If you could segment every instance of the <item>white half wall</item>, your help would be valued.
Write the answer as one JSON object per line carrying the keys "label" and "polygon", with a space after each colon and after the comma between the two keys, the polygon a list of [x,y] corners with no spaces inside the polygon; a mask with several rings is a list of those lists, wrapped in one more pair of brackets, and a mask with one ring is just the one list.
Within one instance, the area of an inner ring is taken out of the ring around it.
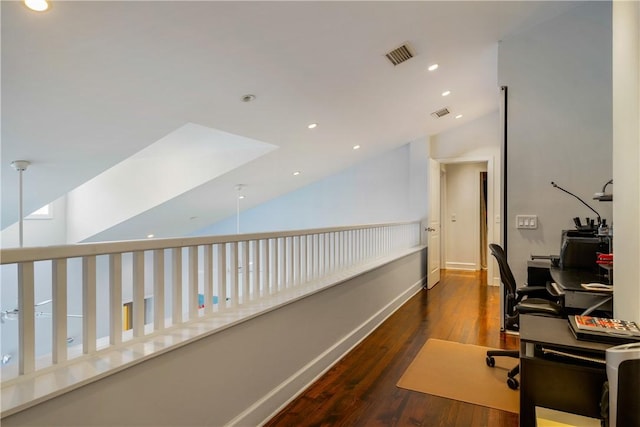
{"label": "white half wall", "polygon": [[[597,217],[594,213],[576,199],[550,185],[552,181],[587,201],[610,223],[616,223],[616,218],[612,218],[612,204],[593,201],[593,197],[612,176],[612,98],[611,45],[612,41],[611,2],[585,2],[554,18],[502,41],[499,47],[499,84],[508,87],[507,138],[507,157],[506,168],[507,190],[507,246],[508,260],[518,283],[524,283],[526,276],[526,263],[532,254],[559,254],[562,229],[574,229],[573,217]],[[515,226],[515,215],[538,215],[538,228],[533,230],[518,230]]]}
{"label": "white half wall", "polygon": [[426,248],[340,284],[167,353],[3,419],[2,427],[46,425],[50,427],[57,426],[221,426],[225,425],[256,426],[264,422],[335,363],[421,288],[426,274]]}

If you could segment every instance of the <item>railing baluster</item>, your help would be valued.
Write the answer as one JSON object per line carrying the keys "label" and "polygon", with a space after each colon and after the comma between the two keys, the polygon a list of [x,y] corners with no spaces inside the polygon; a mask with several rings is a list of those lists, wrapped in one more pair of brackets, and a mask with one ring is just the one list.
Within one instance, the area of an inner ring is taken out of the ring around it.
{"label": "railing baluster", "polygon": [[22,262],[18,264],[18,321],[19,341],[18,345],[19,361],[19,374],[29,374],[35,370],[35,309],[34,305],[35,301],[34,282],[34,262]]}
{"label": "railing baluster", "polygon": [[229,293],[230,303],[231,307],[236,307],[238,304],[238,288],[237,290],[238,282],[238,247],[237,242],[232,242],[228,244],[230,245],[229,252],[229,260],[228,267],[229,265],[230,295]]}
{"label": "railing baluster", "polygon": [[122,305],[122,253],[119,253],[109,255],[109,280],[110,302],[110,345],[119,345],[122,341],[122,331],[123,327],[122,322],[122,314],[123,310]]}
{"label": "railing baluster", "polygon": [[272,292],[277,293],[279,289],[279,252],[278,237],[271,240],[272,246],[271,256],[272,260]]}
{"label": "railing baluster", "polygon": [[271,266],[270,253],[271,255],[270,239],[265,239],[262,244],[264,249],[262,262],[263,274],[262,272],[263,279],[262,283],[263,291],[264,295],[268,295],[272,294],[271,279],[272,271]]}
{"label": "railing baluster", "polygon": [[285,279],[286,286],[284,287],[288,288],[293,287],[293,245],[291,237],[285,237],[284,240],[284,264],[286,268],[286,281]]}
{"label": "railing baluster", "polygon": [[300,276],[300,254],[301,250],[300,245],[300,236],[292,236],[293,242],[293,255],[292,259],[293,263],[293,285],[296,286],[300,285],[301,281]]}
{"label": "railing baluster", "polygon": [[241,257],[242,261],[241,268],[242,276],[241,280],[242,292],[242,304],[247,304],[251,298],[250,294],[249,283],[250,276],[249,257],[249,241],[243,241],[238,243],[241,245]]}
{"label": "railing baluster", "polygon": [[188,251],[188,267],[189,271],[188,278],[189,282],[188,286],[189,306],[189,319],[194,319],[198,317],[198,296],[199,292],[198,275],[198,246],[189,246]]}
{"label": "railing baluster", "polygon": [[144,316],[145,312],[144,303],[145,290],[144,261],[144,251],[135,251],[133,254],[133,330],[133,337],[139,337],[144,336]]}
{"label": "railing baluster", "polygon": [[253,262],[252,260],[251,289],[251,299],[255,299],[259,298],[261,294],[260,289],[260,240],[252,240],[251,243],[252,256]]}
{"label": "railing baluster", "polygon": [[216,244],[217,250],[217,261],[216,265],[217,269],[218,300],[218,310],[221,311],[225,310],[227,306],[227,273],[226,250],[226,243]]}
{"label": "railing baluster", "polygon": [[153,298],[154,304],[154,330],[156,331],[164,329],[165,325],[165,283],[164,250],[158,249],[153,251],[153,265],[154,287],[154,294]]}
{"label": "railing baluster", "polygon": [[213,254],[212,245],[208,244],[203,246],[203,269],[204,271],[203,276],[204,284],[203,282],[204,290],[204,311],[205,315],[213,312]]}
{"label": "railing baluster", "polygon": [[96,313],[96,256],[86,256],[82,258],[82,305],[83,349],[83,354],[90,354],[96,351],[96,326],[97,322]]}
{"label": "railing baluster", "polygon": [[302,284],[308,282],[307,277],[307,237],[308,236],[304,235],[300,237],[300,283]]}
{"label": "railing baluster", "polygon": [[172,248],[172,266],[171,270],[172,276],[172,324],[175,325],[182,323],[183,319],[182,311],[182,247]]}
{"label": "railing baluster", "polygon": [[61,363],[67,360],[67,286],[67,258],[57,259],[52,261],[52,361],[54,364]]}

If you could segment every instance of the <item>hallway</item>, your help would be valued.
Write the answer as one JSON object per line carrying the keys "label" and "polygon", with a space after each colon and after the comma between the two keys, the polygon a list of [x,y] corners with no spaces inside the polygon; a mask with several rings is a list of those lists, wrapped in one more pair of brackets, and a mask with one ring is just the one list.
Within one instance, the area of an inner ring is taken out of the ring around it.
{"label": "hallway", "polygon": [[517,337],[499,334],[499,288],[485,286],[486,277],[484,273],[443,270],[441,281],[429,291],[423,290],[412,298],[373,333],[266,425],[270,427],[283,426],[369,426],[512,427],[518,426],[518,415],[397,388],[395,384],[428,338],[435,338],[499,348],[515,349],[518,345]]}

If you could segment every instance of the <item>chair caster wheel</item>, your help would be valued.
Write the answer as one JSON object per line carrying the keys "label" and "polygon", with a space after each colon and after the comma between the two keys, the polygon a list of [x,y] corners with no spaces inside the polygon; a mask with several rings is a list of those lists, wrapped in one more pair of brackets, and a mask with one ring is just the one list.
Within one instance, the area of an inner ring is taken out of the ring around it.
{"label": "chair caster wheel", "polygon": [[507,380],[507,384],[511,390],[517,390],[519,387],[519,382],[514,378],[508,378]]}
{"label": "chair caster wheel", "polygon": [[496,366],[495,365],[495,361],[494,357],[490,356],[487,356],[486,358],[486,362],[487,366],[492,367]]}

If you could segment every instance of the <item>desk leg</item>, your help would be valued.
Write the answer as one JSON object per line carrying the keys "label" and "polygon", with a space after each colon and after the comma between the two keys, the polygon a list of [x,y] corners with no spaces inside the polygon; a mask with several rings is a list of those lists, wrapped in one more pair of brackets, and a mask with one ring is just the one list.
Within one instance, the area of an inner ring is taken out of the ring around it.
{"label": "desk leg", "polygon": [[530,373],[528,364],[521,359],[520,370],[520,406],[519,423],[520,427],[536,427],[535,405],[535,390],[532,388],[531,381],[527,381],[527,378]]}

